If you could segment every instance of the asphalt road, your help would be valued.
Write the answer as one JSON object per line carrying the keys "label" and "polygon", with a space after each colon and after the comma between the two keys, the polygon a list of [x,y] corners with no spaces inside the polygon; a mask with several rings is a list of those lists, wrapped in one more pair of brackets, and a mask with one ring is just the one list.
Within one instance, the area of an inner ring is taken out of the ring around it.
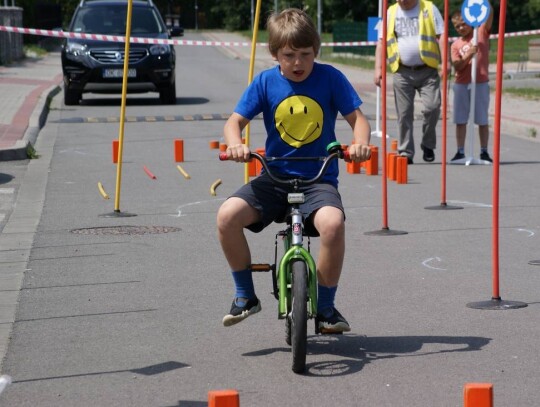
{"label": "asphalt road", "polygon": [[[230,329],[220,324],[231,303],[233,285],[216,237],[215,214],[222,201],[243,182],[243,166],[220,162],[208,142],[219,139],[224,121],[214,116],[230,112],[248,80],[246,61],[232,58],[213,47],[178,48],[178,105],[159,106],[156,95],[129,97],[120,186],[111,151],[112,141],[118,137],[119,98],[91,96],[79,107],[63,107],[61,94],[54,98],[47,124],[42,130],[36,147],[42,158],[28,162],[28,174],[43,177],[45,191],[40,221],[34,239],[10,344],[2,369],[15,381],[0,396],[1,406],[206,406],[208,390],[237,388],[242,406],[395,406],[442,407],[463,405],[463,385],[472,382],[493,382],[496,406],[533,407],[540,400],[539,345],[540,268],[527,262],[540,257],[538,235],[540,231],[538,142],[506,136],[501,142],[500,191],[495,195],[492,166],[449,166],[443,183],[439,154],[435,164],[425,164],[418,153],[409,169],[409,183],[401,186],[377,176],[347,174],[343,165],[340,188],[347,212],[347,254],[336,305],[353,326],[350,335],[316,337],[310,327],[306,375],[296,375],[290,370],[291,352],[284,339],[284,322],[277,320],[277,302],[272,298],[270,276],[262,274],[254,277],[263,312]],[[494,271],[497,265],[502,300],[524,302],[525,309],[480,310],[467,307],[468,303],[492,299]],[[248,234],[256,261],[273,261],[275,225],[264,234]],[[174,139],[184,139],[184,163],[175,163],[173,154]],[[263,145],[262,121],[253,121],[252,146]],[[388,229],[408,233],[395,236],[370,236],[366,232],[383,230],[386,208]],[[425,210],[441,203],[441,184],[449,204],[461,210]],[[351,138],[342,119],[337,125],[345,143]],[[369,116],[375,114],[375,100],[368,99],[364,110]],[[223,180],[213,197],[208,188],[218,179]],[[104,200],[97,187],[99,181],[112,199]],[[498,241],[494,242],[494,222],[499,221]],[[187,181],[178,170],[177,164],[192,176]],[[115,197],[119,197],[120,216],[115,216]],[[494,198],[501,198],[498,211],[493,208]],[[144,166],[157,177],[150,179]]]}

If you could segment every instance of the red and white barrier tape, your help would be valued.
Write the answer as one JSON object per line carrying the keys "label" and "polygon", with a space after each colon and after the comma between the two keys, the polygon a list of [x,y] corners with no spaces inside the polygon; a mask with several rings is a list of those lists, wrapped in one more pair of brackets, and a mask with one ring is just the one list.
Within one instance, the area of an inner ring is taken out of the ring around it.
{"label": "red and white barrier tape", "polygon": [[[4,26],[0,26],[0,31],[10,32],[23,34],[54,37],[58,38],[85,39],[100,41],[119,42],[125,42],[125,36],[108,35],[100,34],[89,34],[39,29]],[[130,37],[130,43],[157,44],[162,44],[186,46],[209,46],[242,47],[251,46],[251,42],[204,41],[192,40],[162,39],[138,37]],[[353,41],[349,42],[323,42],[320,46],[346,47],[359,46],[374,46],[378,43],[375,41]],[[509,33],[505,33],[504,37],[511,37],[535,35],[540,34],[540,29]],[[497,34],[492,34],[489,39],[495,39],[500,36]],[[267,43],[257,43],[256,46],[267,46]],[[456,37],[448,39],[452,42]]]}

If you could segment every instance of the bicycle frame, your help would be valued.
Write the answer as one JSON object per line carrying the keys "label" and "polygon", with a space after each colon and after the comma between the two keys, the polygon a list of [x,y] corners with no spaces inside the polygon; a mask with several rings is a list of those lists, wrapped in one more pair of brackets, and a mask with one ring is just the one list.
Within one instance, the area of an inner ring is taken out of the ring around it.
{"label": "bicycle frame", "polygon": [[290,311],[291,295],[290,285],[291,281],[291,273],[290,266],[293,260],[300,260],[306,262],[308,273],[308,314],[310,318],[315,317],[317,312],[317,282],[316,265],[314,260],[310,253],[303,246],[303,218],[298,209],[297,205],[293,205],[291,211],[292,215],[284,239],[284,246],[285,252],[280,261],[277,275],[278,283],[278,318],[282,319],[286,318],[289,311]]}

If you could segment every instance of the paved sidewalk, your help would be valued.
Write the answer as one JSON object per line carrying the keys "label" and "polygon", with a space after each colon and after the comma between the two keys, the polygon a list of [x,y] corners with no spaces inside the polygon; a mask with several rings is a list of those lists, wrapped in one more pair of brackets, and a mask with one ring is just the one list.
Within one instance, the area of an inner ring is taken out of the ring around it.
{"label": "paved sidewalk", "polygon": [[[0,161],[25,159],[28,145],[34,144],[40,129],[46,121],[49,100],[61,90],[62,78],[60,56],[58,52],[52,52],[43,57],[29,58],[8,66],[0,66]],[[540,138],[540,103],[509,96],[503,96],[501,123],[501,133],[526,138]],[[376,98],[377,90],[372,81],[372,72],[348,66],[341,65],[340,69],[349,77],[364,99]],[[540,71],[540,64],[528,62],[527,73],[518,73],[517,64],[504,64],[505,76],[513,79],[505,79],[504,86],[520,87],[523,83],[530,87],[540,85],[540,80],[530,73]],[[227,42],[246,42],[245,38],[233,33],[216,31],[203,34],[208,40]],[[250,59],[251,47],[236,46],[219,48],[234,58]],[[272,66],[273,61],[265,47],[256,47],[256,63],[259,68]],[[395,120],[392,89],[392,76],[389,74],[387,81],[387,91],[388,120]],[[448,100],[448,122],[451,127],[452,98],[450,93]],[[496,102],[492,99],[490,114],[493,123]],[[372,120],[375,116],[374,112],[366,112]],[[420,113],[421,108],[419,104],[415,112]],[[490,82],[495,87],[495,79]],[[495,65],[490,69],[494,71]]]}
{"label": "paved sidewalk", "polygon": [[59,53],[54,52],[38,58],[29,58],[7,66],[0,66],[0,161],[11,160],[18,160],[27,158],[26,150],[29,144],[34,144],[40,129],[45,124],[49,99],[60,91],[60,86],[62,79]]}

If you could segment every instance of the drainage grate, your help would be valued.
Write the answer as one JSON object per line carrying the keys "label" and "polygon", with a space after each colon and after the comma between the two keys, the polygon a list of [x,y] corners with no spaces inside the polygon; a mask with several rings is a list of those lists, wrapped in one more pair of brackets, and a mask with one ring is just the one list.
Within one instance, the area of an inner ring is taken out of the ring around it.
{"label": "drainage grate", "polygon": [[182,230],[176,227],[160,226],[113,226],[111,227],[101,227],[87,228],[75,229],[71,230],[71,233],[89,235],[136,235],[157,234],[175,232]]}

